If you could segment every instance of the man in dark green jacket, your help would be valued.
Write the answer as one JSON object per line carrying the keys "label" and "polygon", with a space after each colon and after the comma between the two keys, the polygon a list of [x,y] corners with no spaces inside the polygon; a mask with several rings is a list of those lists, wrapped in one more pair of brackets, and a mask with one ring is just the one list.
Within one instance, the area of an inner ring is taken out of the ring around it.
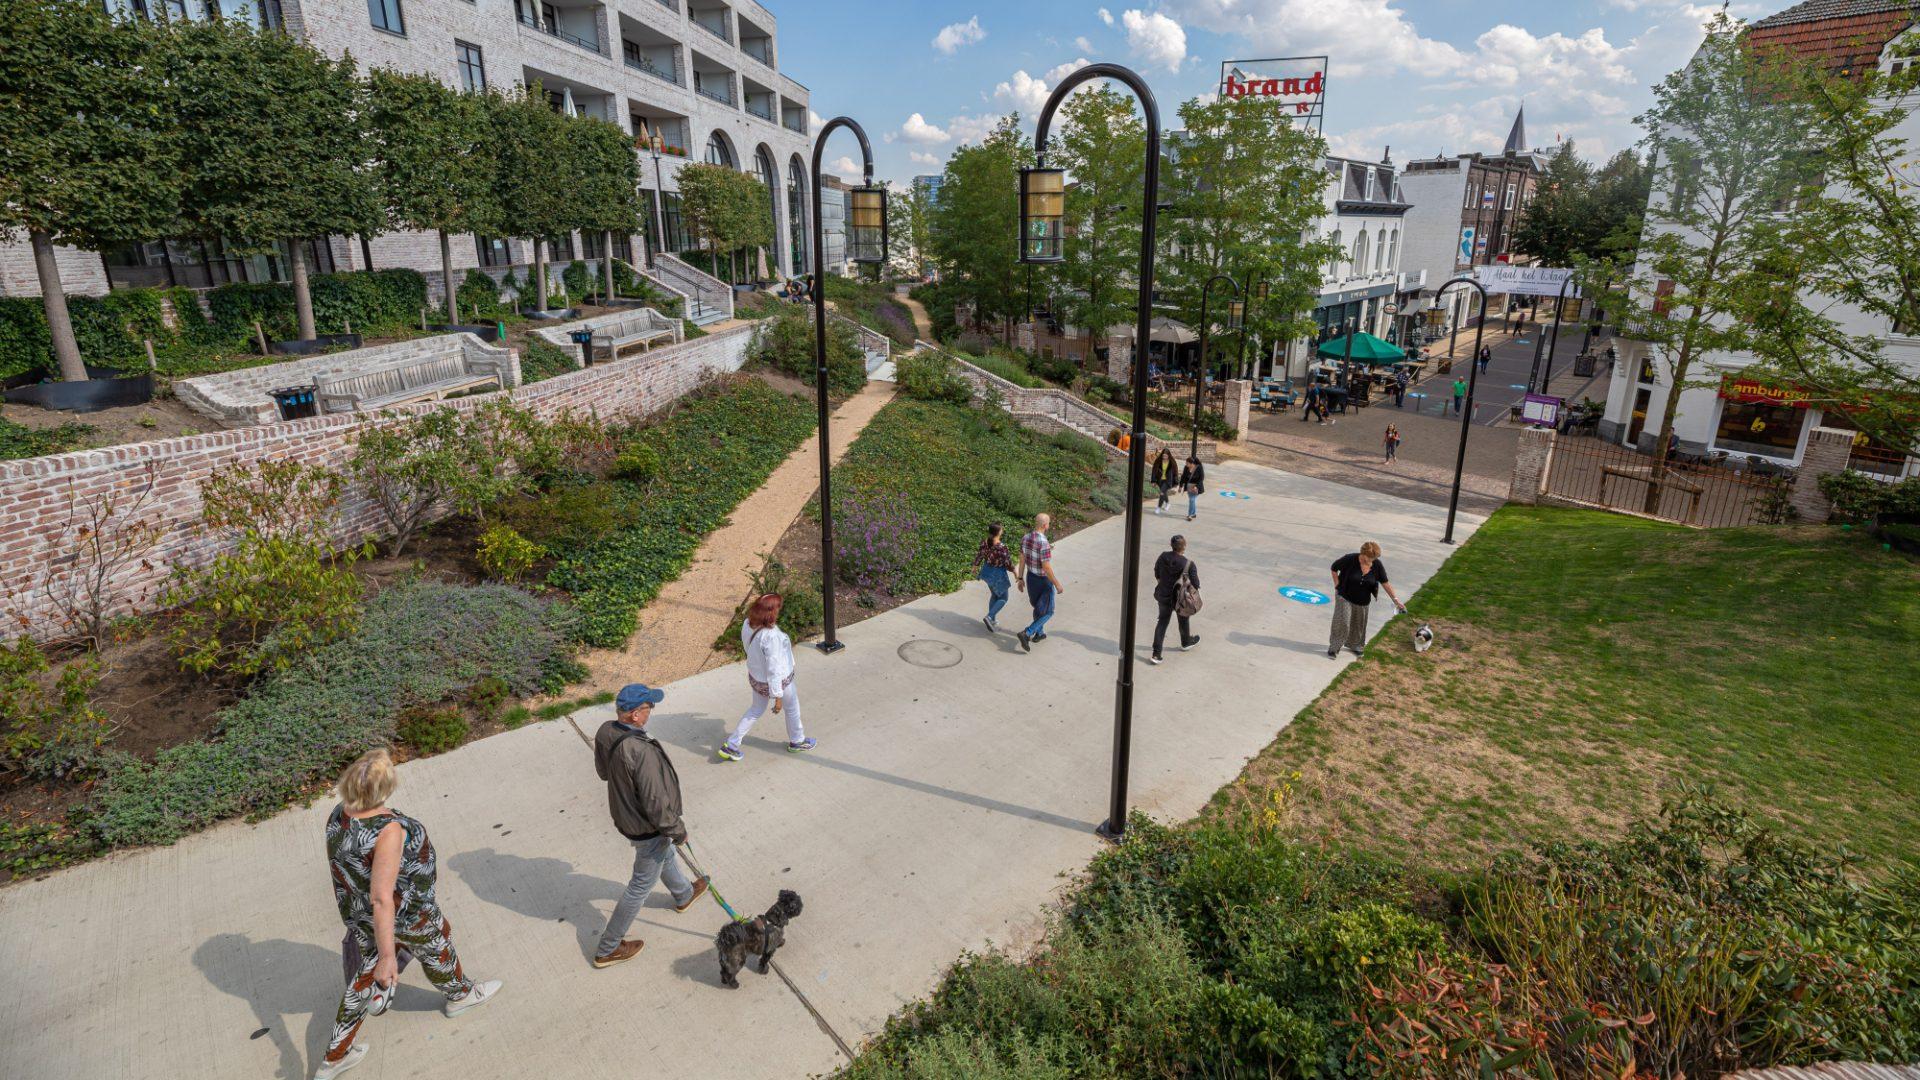
{"label": "man in dark green jacket", "polygon": [[636,956],[645,942],[623,938],[654,885],[663,879],[679,911],[685,912],[708,887],[705,877],[691,883],[679,866],[673,846],[687,840],[678,776],[661,745],[644,731],[654,705],[664,699],[664,691],[641,684],[629,684],[616,697],[616,719],[602,725],[593,741],[596,772],[608,785],[608,807],[616,828],[635,848],[635,863],[628,886],[609,918],[591,963],[596,969],[610,967]]}

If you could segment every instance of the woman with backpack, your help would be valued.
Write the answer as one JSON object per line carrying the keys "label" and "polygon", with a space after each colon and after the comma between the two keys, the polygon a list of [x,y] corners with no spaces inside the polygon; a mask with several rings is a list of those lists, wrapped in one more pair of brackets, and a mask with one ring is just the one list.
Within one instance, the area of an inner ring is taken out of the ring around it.
{"label": "woman with backpack", "polygon": [[770,706],[775,713],[785,711],[787,730],[787,747],[790,754],[813,750],[817,741],[805,735],[794,682],[795,666],[791,638],[777,625],[784,599],[779,593],[767,593],[754,600],[742,624],[741,638],[748,665],[748,680],[753,697],[749,708],[717,753],[728,762],[743,759],[742,744],[751,728]]}
{"label": "woman with backpack", "polygon": [[1154,566],[1155,585],[1154,595],[1159,607],[1149,664],[1161,664],[1164,638],[1170,620],[1177,615],[1182,651],[1191,650],[1200,639],[1190,631],[1190,617],[1198,612],[1200,606],[1197,570],[1192,560],[1185,556],[1186,540],[1181,534],[1171,537],[1170,549],[1161,553]]}
{"label": "woman with backpack", "polygon": [[1205,468],[1196,456],[1190,456],[1187,463],[1182,470],[1179,482],[1181,488],[1188,496],[1187,520],[1191,522],[1197,517],[1198,496],[1204,493]]}
{"label": "woman with backpack", "polygon": [[1024,582],[1014,582],[1011,575],[1014,569],[1013,558],[1003,539],[1004,528],[1000,522],[990,524],[986,537],[978,547],[974,563],[977,574],[988,586],[990,593],[990,602],[983,622],[990,633],[997,632],[997,616],[1008,602],[1010,584],[1016,584],[1024,591]]}
{"label": "woman with backpack", "polygon": [[1170,492],[1178,479],[1179,470],[1174,457],[1164,444],[1152,467],[1151,481],[1159,493],[1155,514],[1162,514],[1169,504]]}

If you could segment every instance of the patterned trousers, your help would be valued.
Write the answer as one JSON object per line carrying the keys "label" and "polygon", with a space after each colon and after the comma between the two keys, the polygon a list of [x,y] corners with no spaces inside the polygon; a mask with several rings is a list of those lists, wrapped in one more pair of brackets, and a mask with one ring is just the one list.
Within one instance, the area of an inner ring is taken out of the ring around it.
{"label": "patterned trousers", "polygon": [[1352,604],[1343,597],[1336,596],[1330,636],[1329,651],[1335,652],[1344,647],[1358,652],[1363,649],[1366,641],[1369,606]]}
{"label": "patterned trousers", "polygon": [[[419,959],[431,984],[450,998],[463,997],[475,985],[463,973],[451,939],[451,923],[435,909],[419,913],[410,925],[395,925],[395,946],[405,946]],[[378,952],[370,926],[353,928],[360,938],[361,968],[344,991],[324,1061],[330,1064],[342,1060],[350,1049],[372,1003],[375,985],[373,973],[378,960]]]}

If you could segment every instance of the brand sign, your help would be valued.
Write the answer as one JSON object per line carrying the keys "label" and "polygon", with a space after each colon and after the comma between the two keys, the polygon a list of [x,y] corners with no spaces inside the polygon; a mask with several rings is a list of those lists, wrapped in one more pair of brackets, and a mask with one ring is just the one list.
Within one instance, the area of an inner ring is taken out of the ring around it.
{"label": "brand sign", "polygon": [[1222,61],[1218,92],[1220,97],[1231,100],[1262,98],[1281,100],[1301,122],[1317,131],[1322,124],[1328,61],[1326,56],[1296,57]]}
{"label": "brand sign", "polygon": [[1475,268],[1476,277],[1489,294],[1501,294],[1547,296],[1559,296],[1565,286],[1565,295],[1579,296],[1578,286],[1569,283],[1574,271],[1570,269],[1530,266],[1492,265]]}
{"label": "brand sign", "polygon": [[1757,379],[1735,376],[1724,376],[1719,397],[1745,404],[1758,404],[1808,409],[1813,392],[1805,387],[1793,384],[1768,384]]}

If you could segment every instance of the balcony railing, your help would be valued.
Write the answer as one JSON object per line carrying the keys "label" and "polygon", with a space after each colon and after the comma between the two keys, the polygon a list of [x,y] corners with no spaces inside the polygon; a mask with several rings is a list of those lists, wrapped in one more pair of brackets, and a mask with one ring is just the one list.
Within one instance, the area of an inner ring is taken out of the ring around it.
{"label": "balcony railing", "polygon": [[544,24],[523,13],[519,18],[521,24],[547,34],[567,41],[581,48],[597,53],[602,53],[598,41],[583,39],[549,24]]}
{"label": "balcony railing", "polygon": [[767,39],[763,38],[758,38],[749,40],[743,39],[740,47],[742,52],[763,64],[769,67],[773,66],[772,50]]}
{"label": "balcony railing", "polygon": [[730,30],[723,19],[718,25],[710,24],[696,17],[690,21],[704,30],[723,41],[732,44],[732,38]]}
{"label": "balcony railing", "polygon": [[763,103],[757,103],[750,97],[747,102],[746,108],[749,113],[766,120],[771,121],[775,119],[771,107]]}
{"label": "balcony railing", "polygon": [[678,86],[684,86],[677,70],[664,71],[642,56],[627,55],[623,58],[627,67],[642,71],[662,80]]}
{"label": "balcony railing", "polygon": [[785,118],[782,125],[790,130],[804,134],[806,133],[806,121],[801,114],[795,113]]}
{"label": "balcony railing", "polygon": [[668,10],[677,14],[679,11],[679,6],[677,0],[656,0],[659,4]]}
{"label": "balcony railing", "polygon": [[725,83],[725,93],[711,88],[711,83],[700,78],[696,72],[695,87],[696,92],[711,99],[730,106],[735,104],[730,77]]}

